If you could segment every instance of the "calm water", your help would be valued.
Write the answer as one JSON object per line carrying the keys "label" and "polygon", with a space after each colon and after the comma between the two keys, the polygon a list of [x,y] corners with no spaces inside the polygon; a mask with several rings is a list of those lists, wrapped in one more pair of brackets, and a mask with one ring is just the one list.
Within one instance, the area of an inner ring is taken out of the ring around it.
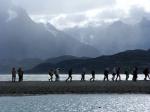
{"label": "calm water", "polygon": [[[48,74],[44,74],[38,75],[40,74],[36,75],[38,74],[29,74],[31,75],[25,74],[24,77],[24,81],[48,81],[49,77],[49,75]],[[9,74],[2,75],[1,73],[0,77],[0,81],[11,81],[11,75]],[[80,80],[81,79],[81,75],[79,74],[74,74],[73,76],[73,80]],[[60,74],[60,80],[64,81],[68,76],[67,74]],[[103,77],[105,77],[101,74],[97,74],[95,78],[97,79],[95,80],[103,80]],[[144,75],[140,74],[139,76],[138,74],[138,80],[143,80],[144,79]],[[91,76],[90,74],[86,74],[85,79],[88,80],[92,77]],[[123,81],[124,79],[125,81],[125,75],[122,74],[121,76]],[[112,76],[110,73],[109,78],[111,81]],[[133,79],[132,78],[132,75],[131,74],[129,80]],[[17,79],[18,81],[18,76]]]}
{"label": "calm water", "polygon": [[51,95],[37,96],[33,96],[13,97],[0,97],[0,112],[150,112],[150,97],[149,95],[145,95],[137,94],[136,95],[132,94],[131,95],[127,94],[122,95],[116,94],[109,94],[111,95],[104,94],[96,95],[92,95],[88,94],[90,95]]}

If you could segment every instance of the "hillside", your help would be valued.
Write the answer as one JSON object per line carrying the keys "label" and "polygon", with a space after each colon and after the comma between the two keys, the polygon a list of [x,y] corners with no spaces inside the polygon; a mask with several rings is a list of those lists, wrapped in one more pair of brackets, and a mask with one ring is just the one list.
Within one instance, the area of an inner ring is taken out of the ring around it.
{"label": "hillside", "polygon": [[105,56],[101,56],[96,58],[84,59],[75,59],[63,61],[56,64],[52,64],[47,62],[48,63],[42,63],[36,66],[32,69],[26,72],[33,73],[47,73],[47,71],[51,68],[61,68],[62,71],[60,72],[65,73],[71,68],[73,68],[74,73],[81,73],[83,67],[85,67],[88,73],[89,72],[92,70],[92,69],[96,71],[96,73],[103,73],[103,70],[107,67],[111,68],[110,69],[110,70],[114,67],[120,66],[123,73],[124,71],[124,69],[127,68],[131,70],[132,68],[136,66],[139,67],[140,71],[144,68],[150,66],[150,50],[131,50],[123,52],[113,55]]}
{"label": "hillside", "polygon": [[[45,60],[36,58],[32,58],[20,59],[16,60],[18,59],[0,59],[0,73],[6,73],[4,74],[9,73],[10,73],[12,68],[13,67],[17,67],[15,68],[21,67],[25,70],[26,70],[30,69],[36,66],[37,65],[42,64],[40,63],[45,63],[56,64],[61,62],[64,61],[76,59],[85,59],[83,60],[87,59],[91,59],[88,57],[77,57],[69,55],[66,55],[57,57],[51,58],[49,58]],[[45,67],[44,65],[43,69]]]}
{"label": "hillside", "polygon": [[47,59],[48,60],[45,60],[46,63],[50,63],[54,64],[64,61],[76,59],[90,59],[87,57],[79,57],[68,55],[63,55],[65,56],[61,56]]}

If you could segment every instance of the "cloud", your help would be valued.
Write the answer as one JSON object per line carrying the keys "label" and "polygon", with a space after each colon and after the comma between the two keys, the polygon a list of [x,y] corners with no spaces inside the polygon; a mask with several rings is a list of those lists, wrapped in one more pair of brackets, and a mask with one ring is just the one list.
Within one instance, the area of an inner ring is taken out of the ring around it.
{"label": "cloud", "polygon": [[116,8],[117,7],[103,8],[95,9],[83,12],[68,14],[67,13],[56,15],[33,15],[31,16],[33,20],[38,21],[36,22],[41,22],[45,23],[49,22],[59,29],[61,30],[65,28],[80,27],[94,26],[98,26],[104,23],[111,23],[115,21],[120,20],[130,24],[134,24],[138,22],[143,18],[145,17],[150,19],[150,13],[146,11],[143,7],[134,6],[133,8],[132,6],[128,12],[128,14],[126,11]]}
{"label": "cloud", "polygon": [[127,12],[133,7],[135,6],[138,7],[143,7],[146,11],[150,11],[150,6],[149,8],[150,4],[150,1],[148,0],[116,0],[116,7],[123,10]]}
{"label": "cloud", "polygon": [[109,7],[114,4],[115,4],[115,0],[35,0],[37,1],[33,0],[13,0],[14,3],[24,8],[29,12],[27,13],[34,14],[54,14],[67,13],[71,13],[80,12],[92,9],[101,7],[105,7],[109,6]]}
{"label": "cloud", "polygon": [[125,14],[127,15],[123,18],[121,20],[129,24],[135,24],[139,22],[144,18],[150,19],[150,12],[146,11],[147,10],[142,7],[136,6],[132,6],[134,7],[131,7],[128,13],[129,14]]}
{"label": "cloud", "polygon": [[18,15],[16,11],[12,10],[8,10],[8,15],[9,15],[7,20],[5,21],[8,22],[18,17]]}
{"label": "cloud", "polygon": [[133,24],[139,21],[144,17],[149,18],[150,8],[150,1],[148,0],[79,0],[43,0],[36,0],[36,3],[35,0],[13,0],[13,4],[14,3],[26,9],[29,14],[34,21],[39,22],[45,23],[49,22],[55,26],[59,29],[69,28],[78,26],[79,27],[83,27],[91,25],[94,26],[100,25],[104,22],[112,22],[117,20],[121,20],[127,23]]}
{"label": "cloud", "polygon": [[84,23],[86,22],[84,21],[88,21],[88,18],[86,17],[87,16],[81,13],[77,14],[62,14],[53,18],[50,20],[48,21],[55,26],[60,29],[68,28],[71,27],[80,26]]}
{"label": "cloud", "polygon": [[11,0],[0,0],[0,12],[3,12],[8,10],[12,5],[12,4]]}

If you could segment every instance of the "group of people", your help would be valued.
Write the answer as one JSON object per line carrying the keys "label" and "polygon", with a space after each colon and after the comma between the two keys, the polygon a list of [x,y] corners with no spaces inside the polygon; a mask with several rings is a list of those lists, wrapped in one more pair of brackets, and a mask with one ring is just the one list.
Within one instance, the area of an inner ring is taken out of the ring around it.
{"label": "group of people", "polygon": [[[116,68],[115,66],[112,71],[112,81],[116,81],[121,80],[121,75],[120,74],[121,68],[119,67]],[[107,67],[104,71],[104,81],[107,80],[108,81],[109,80],[108,77],[109,73],[109,69]],[[134,68],[133,73],[133,80],[136,81],[137,79],[137,77],[136,77],[138,73],[136,68]],[[129,78],[129,71],[127,70],[126,69],[124,73],[126,76],[126,80],[130,79]]]}
{"label": "group of people", "polygon": [[[109,77],[107,77],[111,74],[112,74],[112,81],[119,81],[117,80],[121,81],[121,68],[119,67],[115,67],[113,68],[111,73],[110,72],[109,68],[106,68],[104,71],[104,79],[102,80],[107,81],[109,81]],[[129,69],[128,71],[127,68],[124,72],[124,73],[126,76],[126,80],[130,79],[129,78],[129,75],[132,74],[133,75],[132,80],[136,82],[138,77],[138,69],[136,66],[132,71],[130,74]],[[55,81],[59,81],[59,69],[53,70],[52,68],[49,72],[50,77],[49,80],[49,81],[53,81],[53,76],[54,74],[56,78]],[[145,68],[143,71],[143,73],[145,76],[144,80],[147,80],[148,77],[150,80],[149,72],[149,68]],[[68,69],[68,79],[67,77],[66,82],[71,81],[72,81],[72,77],[73,71],[71,68],[69,71]],[[86,69],[84,68],[81,74],[81,81],[85,81]],[[91,71],[92,78],[91,76],[90,81],[95,81],[95,74],[96,74],[94,70]]]}
{"label": "group of people", "polygon": [[[116,68],[115,66],[112,71],[112,81],[118,81],[118,79],[121,80],[120,69],[121,71],[120,67]],[[132,81],[136,82],[138,77],[138,69],[136,66],[131,73],[133,75],[132,80]],[[150,80],[149,72],[149,68],[145,68],[143,71],[143,73],[145,76],[144,80],[147,80],[148,77]],[[104,74],[104,82],[107,78],[107,82],[109,79],[108,78],[109,70],[107,69],[105,69]],[[129,70],[126,69],[124,72],[124,73],[126,76],[126,80],[130,79],[129,78],[130,73]]]}
{"label": "group of people", "polygon": [[[107,77],[111,74],[112,74],[112,81],[117,81],[119,80],[120,82],[121,78],[121,68],[119,67],[115,67],[113,68],[111,73],[110,72],[109,68],[106,68],[104,71],[104,78],[103,80],[105,81],[109,81],[109,77]],[[20,68],[17,70],[14,68],[12,68],[12,82],[15,82],[16,80],[16,74],[18,74],[19,80],[18,80],[19,82],[23,81],[23,76],[24,72],[22,68]],[[129,72],[130,71],[126,69],[124,72],[124,73],[126,76],[126,80],[128,80],[129,79],[129,75],[131,74],[133,75],[132,79],[133,81],[137,81],[138,75],[138,69],[136,66],[131,73]],[[59,73],[60,69],[58,67],[57,69],[53,70],[55,69],[50,69],[49,72],[49,77],[50,75],[49,81],[53,81],[54,76],[53,78],[54,74],[55,76],[55,81],[59,81]],[[143,71],[144,76],[145,74],[144,80],[147,80],[148,77],[150,80],[149,72],[149,68],[145,68]],[[66,82],[71,81],[72,81],[73,68],[72,70],[72,67],[69,71],[68,69],[68,79],[67,77]],[[85,81],[86,70],[84,67],[81,74],[81,81]],[[93,69],[91,72],[92,78],[91,76],[90,81],[95,81],[95,75],[96,73]]]}
{"label": "group of people", "polygon": [[61,69],[57,68],[56,70],[50,69],[49,73],[50,79],[49,77],[49,81],[53,81],[53,76],[55,73],[55,79],[56,77],[55,81],[59,81],[59,70]]}
{"label": "group of people", "polygon": [[23,77],[24,71],[23,72],[22,68],[19,68],[17,71],[16,68],[12,68],[12,82],[16,82],[16,75],[18,72],[19,81],[18,79],[19,82],[23,81]]}

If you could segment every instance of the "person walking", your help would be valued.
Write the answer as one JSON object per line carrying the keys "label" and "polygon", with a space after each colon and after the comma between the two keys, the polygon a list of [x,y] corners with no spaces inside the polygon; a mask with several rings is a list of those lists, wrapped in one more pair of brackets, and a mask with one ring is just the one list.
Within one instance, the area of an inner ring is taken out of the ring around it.
{"label": "person walking", "polygon": [[67,77],[66,81],[66,83],[69,79],[71,83],[72,79],[72,70],[71,68],[68,72],[68,79]]}
{"label": "person walking", "polygon": [[129,77],[129,69],[126,68],[124,74],[125,72],[126,77],[126,81],[128,81]]}
{"label": "person walking", "polygon": [[93,70],[91,71],[92,77],[90,80],[91,81],[93,81],[94,83],[95,79],[95,71]]}
{"label": "person walking", "polygon": [[16,72],[15,68],[12,68],[12,82],[15,82],[16,80]]}
{"label": "person walking", "polygon": [[144,80],[146,81],[147,80],[147,76],[150,80],[149,72],[149,68],[145,68],[143,72],[143,73],[145,76]]}
{"label": "person walking", "polygon": [[138,68],[136,66],[133,71],[133,77],[132,79],[135,83],[137,81],[138,75]]}
{"label": "person walking", "polygon": [[85,78],[86,70],[87,69],[83,68],[81,76],[81,81],[85,81]]}
{"label": "person walking", "polygon": [[104,82],[105,80],[109,81],[108,77],[109,73],[109,69],[107,67],[104,71]]}
{"label": "person walking", "polygon": [[18,69],[18,72],[19,82],[23,81],[23,76],[24,72],[21,67]]}
{"label": "person walking", "polygon": [[116,67],[114,67],[112,71],[112,81],[114,82],[115,81],[116,71]]}
{"label": "person walking", "polygon": [[117,74],[116,81],[118,80],[118,77],[121,82],[120,70],[120,67],[118,67],[116,73]]}
{"label": "person walking", "polygon": [[59,81],[59,70],[61,69],[57,68],[54,73],[56,78],[55,80],[56,82]]}
{"label": "person walking", "polygon": [[50,69],[49,73],[50,79],[49,77],[49,81],[53,81],[53,76],[54,72],[53,74],[53,69]]}

